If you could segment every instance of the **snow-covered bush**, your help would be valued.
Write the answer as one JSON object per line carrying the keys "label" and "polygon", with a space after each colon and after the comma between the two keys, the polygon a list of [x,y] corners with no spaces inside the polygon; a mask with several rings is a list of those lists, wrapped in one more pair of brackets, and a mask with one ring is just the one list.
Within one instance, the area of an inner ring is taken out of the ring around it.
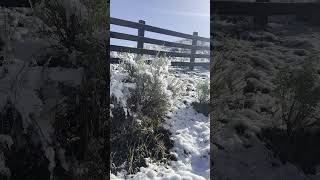
{"label": "snow-covered bush", "polygon": [[[134,112],[140,117],[145,116],[150,117],[155,120],[162,120],[169,106],[168,102],[169,102],[168,96],[167,96],[164,84],[163,73],[165,73],[161,70],[162,66],[158,64],[152,63],[150,67],[150,72],[146,71],[145,65],[139,65],[135,67],[137,67],[130,77],[130,81],[134,82],[135,87],[132,91],[128,100],[129,108]],[[132,69],[127,69],[128,71],[132,71]]]}
{"label": "snow-covered bush", "polygon": [[168,91],[169,89],[172,93],[172,96],[175,97],[179,96],[180,92],[181,93],[183,89],[183,84],[178,78],[172,77],[168,77]]}
{"label": "snow-covered bush", "polygon": [[197,86],[197,91],[198,99],[200,103],[209,103],[210,93],[209,86],[209,82],[205,81],[201,82],[199,82]]}
{"label": "snow-covered bush", "polygon": [[239,42],[230,39],[226,39],[219,49],[214,49],[213,56],[213,63],[211,63],[211,68],[210,99],[210,103],[214,114],[212,117],[219,121],[224,119],[230,112],[239,110],[243,109],[243,104],[242,102],[244,98],[244,90],[246,86],[245,76],[251,69],[238,57],[237,53],[242,51],[241,49],[243,48]]}
{"label": "snow-covered bush", "polygon": [[261,133],[262,138],[279,158],[283,162],[288,161],[296,165],[300,168],[307,174],[312,174],[316,173],[316,166],[320,165],[320,160],[318,157],[320,150],[320,146],[316,143],[319,138],[319,123],[320,84],[319,75],[316,68],[318,62],[318,58],[307,58],[301,67],[297,67],[295,68],[287,66],[280,69],[275,79],[275,83],[276,87],[274,91],[274,95],[277,99],[276,107],[277,111],[273,117],[275,121],[280,121],[282,126],[277,126],[270,128],[264,128]]}
{"label": "snow-covered bush", "polygon": [[[80,175],[96,179],[108,178],[109,174],[109,158],[108,153],[109,141],[109,115],[108,111],[109,105],[108,101],[109,95],[108,77],[109,77],[108,51],[109,39],[107,34],[109,16],[108,18],[107,9],[109,1],[73,0],[43,0],[36,4],[34,8],[36,16],[44,22],[44,26],[40,29],[41,35],[47,38],[51,46],[42,53],[37,64],[40,66],[54,67],[59,66],[66,68],[81,68],[85,71],[82,75],[80,85],[76,86],[68,83],[59,83],[58,88],[64,99],[55,107],[56,115],[53,123],[54,131],[53,137],[56,148],[65,150],[65,162],[72,166],[68,168],[63,167],[63,173],[67,174],[73,177],[78,177],[79,169],[86,169],[85,173]],[[55,174],[58,176],[62,174]]]}
{"label": "snow-covered bush", "polygon": [[[107,15],[107,3],[110,1],[99,1],[77,0],[65,1],[67,0],[42,0],[40,4],[39,2],[34,8],[36,16],[44,22],[44,25],[39,30],[40,34],[49,38],[51,46],[46,52],[50,52],[46,57],[53,56],[50,60],[47,57],[46,61],[52,61],[56,60],[63,61],[61,64],[69,64],[85,66],[92,66],[92,61],[87,58],[82,58],[94,53],[99,54],[103,53],[107,54],[108,44],[109,39],[108,36],[108,31],[109,27],[108,24],[109,18]],[[64,61],[59,57],[64,57]]]}
{"label": "snow-covered bush", "polygon": [[[159,161],[164,161],[171,157],[169,150],[173,145],[169,137],[170,132],[162,127],[165,116],[170,107],[170,98],[172,94],[168,89],[168,85],[166,82],[168,63],[165,58],[158,57],[149,65],[142,59],[138,59],[136,63],[131,56],[126,56],[123,63],[117,67],[120,71],[112,77],[118,79],[117,81],[111,81],[111,111],[111,148],[111,169],[113,173],[123,170],[130,174],[138,171],[141,166],[146,166],[145,158],[150,158]],[[117,82],[117,87],[112,85]],[[122,77],[114,77],[119,75],[120,73]]]}
{"label": "snow-covered bush", "polygon": [[198,102],[192,102],[192,105],[196,111],[205,115],[208,116],[210,110],[209,107],[210,93],[209,86],[209,82],[205,81],[202,81],[197,84],[196,89],[197,94]]}
{"label": "snow-covered bush", "polygon": [[[4,152],[6,164],[11,172],[11,179],[75,179],[80,178],[78,173],[81,169],[85,169],[82,179],[107,179],[109,175],[109,156],[108,147],[109,123],[108,119],[109,113],[108,90],[109,76],[108,53],[107,49],[109,39],[107,34],[108,20],[107,12],[101,9],[107,9],[107,1],[75,0],[29,0],[35,2],[33,11],[28,9],[5,9],[9,16],[8,21],[11,32],[14,36],[9,41],[10,47],[16,54],[1,65],[2,61],[0,56],[0,79],[2,86],[0,96],[0,121],[2,125],[0,129],[1,133],[11,135],[13,142],[12,149]],[[6,99],[10,100],[10,103],[5,104]],[[54,68],[58,66],[63,68]]]}
{"label": "snow-covered bush", "polygon": [[[138,116],[147,116],[152,117],[155,119],[161,119],[164,115],[170,105],[169,97],[172,96],[172,92],[167,89],[172,89],[167,82],[168,74],[168,63],[166,58],[158,58],[152,61],[153,62],[149,65],[142,59],[136,60],[136,63],[130,56],[124,55],[126,56],[121,58],[125,60],[120,66],[122,73],[128,75],[121,81],[125,81],[127,85],[133,86],[129,89],[130,93],[126,95],[127,97],[126,101],[127,108]],[[124,97],[118,97],[119,99]]]}
{"label": "snow-covered bush", "polygon": [[319,123],[318,118],[317,108],[319,108],[320,96],[320,80],[316,70],[313,66],[313,63],[307,62],[302,68],[298,69],[291,69],[290,67],[286,67],[279,72],[276,81],[277,89],[276,87],[275,94],[279,101],[279,115],[286,128],[289,136],[296,131],[299,131],[317,124]]}
{"label": "snow-covered bush", "polygon": [[87,25],[88,19],[87,8],[78,0],[72,0],[68,1],[62,0],[44,0],[34,8],[37,16],[46,23],[46,26],[50,27],[49,29],[45,27],[42,30],[43,33],[53,38],[58,41],[58,43],[68,49],[69,53],[73,51],[73,48],[77,47],[79,43],[79,39],[83,37],[87,32]]}

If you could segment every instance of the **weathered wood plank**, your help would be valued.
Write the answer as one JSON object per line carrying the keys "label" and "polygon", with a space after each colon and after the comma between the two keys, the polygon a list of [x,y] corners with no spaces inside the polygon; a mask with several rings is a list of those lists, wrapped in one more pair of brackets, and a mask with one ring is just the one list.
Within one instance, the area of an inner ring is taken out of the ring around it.
{"label": "weathered wood plank", "polygon": [[116,32],[111,31],[110,34],[110,38],[112,38],[124,40],[133,41],[137,42],[138,40],[138,36],[128,34]]}
{"label": "weathered wood plank", "polygon": [[234,15],[245,15],[250,16],[265,15],[269,16],[274,15],[299,15],[304,14],[309,15],[320,11],[320,3],[302,3],[296,2],[298,3],[280,2],[246,2],[224,1],[219,1],[211,0],[211,11],[213,14]]}
{"label": "weathered wood plank", "polygon": [[[171,52],[161,51],[151,50],[135,48],[131,47],[127,47],[114,45],[110,45],[110,51],[123,52],[139,54],[142,53],[148,55],[152,55],[156,56],[157,55],[161,56],[165,55],[171,57],[185,57],[190,58],[191,54],[185,53],[181,53]],[[210,55],[204,54],[194,54],[195,58],[210,58]]]}
{"label": "weathered wood plank", "polygon": [[[178,32],[164,29],[156,27],[151,26],[147,26],[146,25],[145,30],[152,32],[168,35],[184,38],[188,39],[192,39],[195,38],[191,35]],[[199,36],[196,39],[200,41],[206,42],[210,42],[210,39],[208,38],[203,37]]]}
{"label": "weathered wood plank", "polygon": [[[188,49],[196,48],[198,50],[210,50],[210,47],[206,46],[194,46],[186,44],[172,42],[166,41],[150,38],[145,37],[141,40],[145,43],[160,45],[164,46],[181,48]],[[123,33],[113,32],[111,30],[110,35],[111,38],[126,40],[133,41],[138,41],[139,37],[137,36],[132,35]]]}
{"label": "weathered wood plank", "polygon": [[110,17],[110,24],[114,24],[115,25],[127,27],[137,29],[141,28],[142,25],[138,23],[134,22],[121,19]]}

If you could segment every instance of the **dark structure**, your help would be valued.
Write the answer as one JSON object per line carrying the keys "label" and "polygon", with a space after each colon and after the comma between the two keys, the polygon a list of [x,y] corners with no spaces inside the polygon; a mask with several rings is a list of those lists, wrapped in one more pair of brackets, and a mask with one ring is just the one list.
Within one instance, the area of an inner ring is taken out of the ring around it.
{"label": "dark structure", "polygon": [[[254,17],[254,24],[255,24],[260,27],[264,27],[268,22],[268,15],[266,14],[261,13],[263,14],[259,15],[258,15]],[[256,2],[270,2],[270,0],[256,0]]]}
{"label": "dark structure", "polygon": [[[133,41],[137,42],[137,48],[121,46],[114,45],[110,45],[110,51],[121,52],[128,52],[137,54],[156,55],[166,55],[172,57],[183,57],[190,58],[190,62],[171,62],[171,66],[189,66],[192,71],[194,66],[200,66],[209,67],[209,63],[196,63],[195,60],[197,58],[205,58],[210,59],[210,54],[197,54],[197,51],[202,50],[210,50],[210,46],[198,46],[197,43],[199,41],[206,42],[210,42],[210,39],[208,38],[198,36],[197,31],[192,34],[187,34],[179,32],[169,30],[157,27],[146,25],[144,21],[140,20],[139,23],[115,18],[110,18],[110,24],[131,28],[138,29],[138,36],[116,32],[110,32],[110,38],[126,40]],[[188,39],[192,40],[192,45],[185,44],[149,38],[145,37],[145,32],[147,31],[166,35]],[[173,47],[178,48],[187,49],[191,50],[191,53],[182,53],[174,52],[158,51],[154,50],[144,49],[144,43],[160,45],[169,47]],[[118,59],[111,58],[111,63],[117,63]]]}
{"label": "dark structure", "polygon": [[3,7],[30,7],[30,4],[28,0],[0,0],[0,6]]}
{"label": "dark structure", "polygon": [[266,25],[268,21],[268,16],[279,15],[294,15],[307,17],[311,20],[317,20],[318,17],[320,17],[320,3],[314,2],[270,2],[270,0],[256,0],[256,2],[247,2],[223,1],[211,0],[211,11],[213,14],[243,16],[253,16],[254,18],[255,24],[262,26]]}

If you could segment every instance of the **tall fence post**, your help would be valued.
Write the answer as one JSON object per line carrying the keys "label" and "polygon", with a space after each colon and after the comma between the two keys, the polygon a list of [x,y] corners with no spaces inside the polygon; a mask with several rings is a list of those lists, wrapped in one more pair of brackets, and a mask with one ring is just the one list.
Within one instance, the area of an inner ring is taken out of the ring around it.
{"label": "tall fence post", "polygon": [[[145,21],[141,20],[139,20],[139,23],[142,24],[141,28],[138,29],[138,35],[139,39],[137,43],[137,48],[142,49],[144,48],[144,44],[143,40],[145,33],[144,26],[142,25],[145,25]],[[139,56],[142,56],[143,55],[142,51],[140,51]]]}
{"label": "tall fence post", "polygon": [[[254,23],[257,27],[258,25],[258,28],[263,28],[267,25],[268,21],[268,16],[263,14],[261,15],[254,16]],[[270,2],[270,0],[256,0],[256,2]]]}
{"label": "tall fence post", "polygon": [[196,37],[198,36],[198,32],[193,32],[192,46],[193,46],[191,50],[190,63],[189,69],[192,70],[194,69],[195,55],[197,50],[196,47],[197,43],[197,39]]}

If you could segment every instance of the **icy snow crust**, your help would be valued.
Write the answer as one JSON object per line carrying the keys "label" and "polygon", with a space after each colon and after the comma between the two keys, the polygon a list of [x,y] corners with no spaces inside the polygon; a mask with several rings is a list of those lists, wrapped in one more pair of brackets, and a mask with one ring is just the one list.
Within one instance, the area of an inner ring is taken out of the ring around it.
{"label": "icy snow crust", "polygon": [[[151,162],[151,160],[147,159],[148,167],[141,167],[138,173],[131,175],[126,175],[120,172],[117,175],[111,174],[111,179],[134,179],[139,180],[144,179],[148,180],[149,179],[168,179],[177,180],[181,179],[200,180],[209,179],[210,175],[209,158],[209,151],[210,123],[209,118],[197,112],[192,108],[191,103],[197,101],[196,86],[199,81],[209,81],[209,70],[197,69],[193,71],[188,71],[169,67],[169,70],[163,70],[168,72],[167,76],[162,77],[164,84],[172,83],[172,79],[176,78],[183,83],[183,87],[180,93],[175,97],[171,97],[171,109],[167,116],[166,124],[164,126],[171,131],[174,142],[174,148],[170,151],[177,156],[177,161],[172,161],[169,166],[162,164]],[[128,75],[121,71],[121,65],[111,65],[111,96],[115,96],[122,104],[125,107],[126,98],[129,92],[129,88],[135,88],[130,84],[121,81]],[[127,56],[127,61],[134,63],[132,59],[134,57]],[[170,95],[170,91],[166,93]]]}

